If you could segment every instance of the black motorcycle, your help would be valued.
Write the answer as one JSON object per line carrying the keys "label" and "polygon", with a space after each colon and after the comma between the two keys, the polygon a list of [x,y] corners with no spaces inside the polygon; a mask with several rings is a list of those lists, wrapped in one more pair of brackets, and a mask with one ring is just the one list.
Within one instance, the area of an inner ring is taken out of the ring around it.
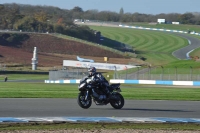
{"label": "black motorcycle", "polygon": [[96,105],[107,105],[109,102],[113,108],[117,109],[121,109],[124,105],[124,99],[122,95],[120,94],[121,90],[120,88],[120,84],[111,84],[109,88],[109,90],[111,93],[111,98],[110,96],[108,97],[104,91],[99,84],[91,84],[91,79],[87,77],[86,77],[81,80],[79,85],[78,88],[80,92],[78,96],[78,97],[77,101],[79,106],[85,109],[88,109],[92,104],[92,98]]}

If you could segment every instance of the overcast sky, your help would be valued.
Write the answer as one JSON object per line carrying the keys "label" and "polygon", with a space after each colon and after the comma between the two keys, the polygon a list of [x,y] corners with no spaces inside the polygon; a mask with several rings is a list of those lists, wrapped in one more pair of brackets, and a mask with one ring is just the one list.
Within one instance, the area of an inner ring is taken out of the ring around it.
{"label": "overcast sky", "polygon": [[149,14],[171,13],[183,13],[181,14],[188,12],[200,12],[200,0],[0,0],[0,4],[9,3],[18,3],[22,4],[39,5],[53,6],[58,7],[64,9],[72,9],[76,6],[77,6],[81,7],[84,11],[88,10],[95,9],[99,11],[113,11],[119,13],[121,7],[122,9],[123,7],[124,13],[130,12],[128,13],[136,13],[134,12]]}

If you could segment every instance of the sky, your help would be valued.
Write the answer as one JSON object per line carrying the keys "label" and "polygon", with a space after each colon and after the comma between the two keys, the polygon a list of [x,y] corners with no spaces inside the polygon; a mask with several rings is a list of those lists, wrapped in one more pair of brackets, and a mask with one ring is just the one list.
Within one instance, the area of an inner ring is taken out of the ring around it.
{"label": "sky", "polygon": [[135,13],[135,12],[147,14],[151,14],[170,13],[180,13],[182,14],[188,12],[200,12],[200,0],[0,0],[0,4],[9,3],[27,4],[31,5],[52,6],[58,7],[62,9],[68,9],[68,10],[72,9],[77,6],[81,7],[84,11],[89,10],[95,9],[99,11],[111,11],[119,13],[120,9],[123,8],[125,14],[126,13]]}

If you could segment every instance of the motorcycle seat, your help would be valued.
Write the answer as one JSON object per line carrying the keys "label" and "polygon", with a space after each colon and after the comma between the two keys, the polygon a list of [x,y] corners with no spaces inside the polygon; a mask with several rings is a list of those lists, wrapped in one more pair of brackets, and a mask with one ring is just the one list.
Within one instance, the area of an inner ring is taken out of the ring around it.
{"label": "motorcycle seat", "polygon": [[120,85],[120,83],[115,83],[117,84],[111,84],[110,87],[114,88],[118,88]]}

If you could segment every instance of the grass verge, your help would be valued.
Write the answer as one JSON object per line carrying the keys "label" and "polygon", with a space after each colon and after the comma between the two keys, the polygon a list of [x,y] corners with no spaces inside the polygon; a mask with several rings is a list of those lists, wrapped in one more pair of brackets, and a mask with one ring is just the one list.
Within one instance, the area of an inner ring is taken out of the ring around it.
{"label": "grass verge", "polygon": [[[76,98],[78,93],[79,93],[77,86],[79,85],[75,84],[49,84],[41,83],[11,82],[3,82],[2,84],[1,82],[0,94],[0,98]],[[123,95],[125,99],[140,100],[178,100],[195,101],[199,101],[200,99],[200,88],[195,88],[191,86],[187,87],[179,87],[169,86],[149,85],[125,85],[125,84],[120,86],[122,91],[121,94]]]}
{"label": "grass verge", "polygon": [[33,130],[38,131],[47,131],[66,130],[78,130],[83,132],[83,130],[86,130],[92,132],[103,129],[106,130],[116,130],[120,129],[124,130],[129,129],[135,130],[139,129],[150,130],[165,130],[170,131],[172,132],[177,130],[182,131],[188,130],[192,132],[193,131],[198,131],[200,130],[200,126],[199,124],[181,123],[139,123],[20,123],[14,124],[11,123],[7,124],[0,124],[0,131],[20,131],[24,130],[33,131]]}
{"label": "grass verge", "polygon": [[0,80],[4,80],[5,76],[7,76],[9,80],[44,80],[49,78],[49,75],[45,74],[6,74],[4,75],[0,75]]}

